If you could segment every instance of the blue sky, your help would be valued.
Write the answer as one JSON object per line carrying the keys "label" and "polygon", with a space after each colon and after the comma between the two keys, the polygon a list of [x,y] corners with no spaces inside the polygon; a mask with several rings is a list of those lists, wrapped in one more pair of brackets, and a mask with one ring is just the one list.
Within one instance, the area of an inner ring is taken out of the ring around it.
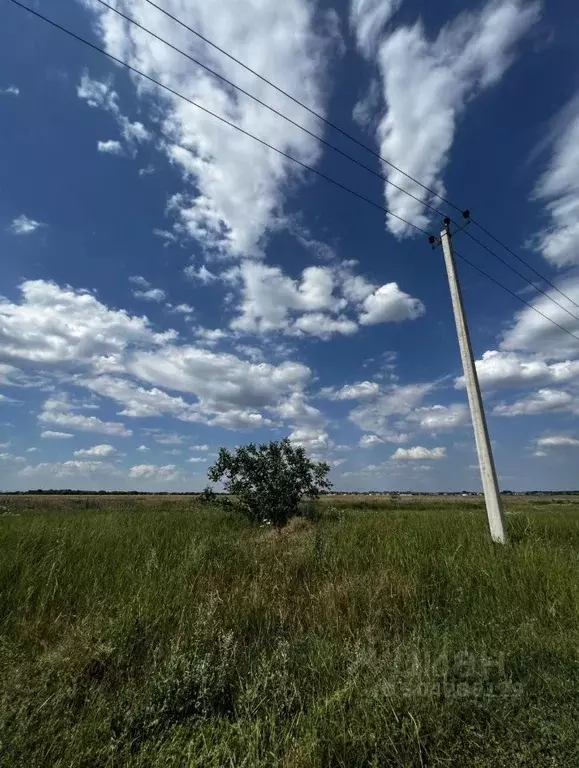
{"label": "blue sky", "polygon": [[[0,245],[3,267],[0,306],[0,488],[201,489],[218,447],[288,437],[330,464],[337,489],[478,489],[480,484],[443,261],[422,235],[139,77],[6,2],[0,34]],[[567,2],[446,2],[444,12],[423,0],[353,0],[333,6],[308,0],[233,2],[160,0],[161,6],[441,195],[464,207],[574,301],[535,278],[545,297],[461,233],[455,236],[456,249],[566,329],[579,335],[579,234],[579,10]],[[452,213],[444,204],[141,0],[110,0],[113,6],[419,198],[413,200],[249,99],[93,0],[59,0],[32,6],[180,93],[435,235],[442,223],[421,201]],[[512,489],[576,488],[579,453],[579,342],[462,263],[460,271],[501,486]],[[504,251],[500,255],[531,278],[536,277]]]}

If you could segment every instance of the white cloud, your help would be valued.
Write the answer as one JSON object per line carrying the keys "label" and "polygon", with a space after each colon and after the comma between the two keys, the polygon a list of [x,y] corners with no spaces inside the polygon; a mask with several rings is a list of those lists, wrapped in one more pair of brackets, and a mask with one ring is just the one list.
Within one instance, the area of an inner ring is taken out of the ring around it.
{"label": "white cloud", "polygon": [[164,445],[182,445],[185,441],[185,436],[175,433],[163,433],[155,431],[150,433],[157,443]]}
{"label": "white cloud", "polygon": [[71,433],[49,430],[45,430],[41,432],[40,437],[44,439],[68,439],[73,437],[74,435]]}
{"label": "white cloud", "polygon": [[302,446],[309,453],[327,450],[331,445],[328,434],[324,431],[311,427],[300,427],[290,433],[289,437],[290,441],[296,445]]}
{"label": "white cloud", "polygon": [[192,315],[195,311],[193,307],[188,304],[184,303],[175,306],[171,306],[170,309],[171,313],[177,314]]}
{"label": "white cloud", "polygon": [[223,413],[230,409],[258,408],[277,405],[293,391],[300,391],[312,374],[308,368],[301,364],[288,361],[276,366],[266,363],[254,364],[230,354],[218,354],[208,350],[187,346],[166,348],[157,352],[143,352],[135,354],[130,364],[130,370],[140,378],[156,386],[166,387],[183,392],[194,393],[199,398],[198,411],[207,414],[214,412]]}
{"label": "white cloud", "polygon": [[[502,335],[501,350],[509,352],[522,352],[540,357],[546,360],[566,360],[578,357],[579,341],[549,321],[535,310],[539,311],[579,338],[579,319],[575,319],[545,296],[541,295],[531,302],[534,309],[527,307],[516,314],[512,326]],[[575,273],[556,282],[557,287],[579,305],[579,274]],[[579,318],[579,310],[552,289],[546,292]]]}
{"label": "white cloud", "polygon": [[77,477],[86,478],[98,474],[116,475],[118,472],[114,467],[107,463],[99,461],[86,461],[71,460],[60,463],[48,463],[44,462],[37,465],[28,465],[18,472],[21,477],[30,478],[40,477],[47,478],[49,482],[53,478]]}
{"label": "white cloud", "polygon": [[137,451],[142,452],[147,452],[151,449],[145,445],[140,445],[137,449]]}
{"label": "white cloud", "polygon": [[23,214],[21,214],[12,221],[8,229],[12,233],[18,235],[24,235],[31,234],[44,225],[40,222],[30,218]]}
{"label": "white cloud", "polygon": [[365,381],[354,384],[346,385],[338,389],[329,387],[321,390],[320,395],[329,399],[338,401],[345,400],[353,400],[370,398],[374,397],[380,393],[380,388],[378,384],[374,382]]}
{"label": "white cloud", "polygon": [[[131,417],[170,415],[181,420],[233,428],[268,426],[274,423],[266,413],[291,419],[290,411],[301,412],[300,419],[311,418],[315,411],[296,396],[302,393],[311,376],[310,368],[288,359],[288,350],[283,351],[286,360],[278,365],[265,362],[252,362],[232,354],[219,354],[198,346],[176,344],[176,331],[155,334],[146,318],[131,316],[126,311],[110,309],[89,293],[43,281],[26,281],[21,287],[23,298],[19,304],[0,298],[0,349],[4,357],[68,376],[68,382],[111,399],[122,405],[121,415]],[[114,435],[127,435],[130,431],[121,423],[84,415],[69,401],[53,403],[49,399],[40,418],[41,423],[67,430],[91,431]],[[10,382],[17,380],[21,373],[12,363],[2,363],[0,374]],[[163,388],[195,396],[191,402],[180,395],[168,394]],[[133,285],[139,286],[145,278],[139,278]],[[33,383],[33,376],[24,379]]]}
{"label": "white cloud", "polygon": [[23,282],[20,286],[22,297],[21,303],[12,303],[0,297],[0,340],[3,357],[23,360],[43,366],[69,363],[78,366],[91,364],[105,368],[118,366],[124,353],[131,344],[146,344],[152,346],[164,344],[176,337],[174,330],[159,334],[152,332],[147,319],[131,316],[125,311],[109,309],[88,292],[67,287],[63,288],[50,281],[34,280]]}
{"label": "white cloud", "polygon": [[[154,92],[164,126],[164,134],[172,138],[163,146],[172,163],[181,171],[187,191],[175,206],[182,229],[210,249],[236,256],[258,253],[260,240],[283,203],[289,180],[297,176],[296,165],[183,101],[164,92],[135,77],[141,95]],[[163,7],[229,50],[257,71],[266,72],[271,80],[323,115],[327,91],[325,80],[331,46],[336,44],[335,30],[325,14],[324,35],[314,33],[314,8],[304,0],[275,3],[261,0],[245,5],[241,14],[237,3],[230,0],[220,3],[219,13],[208,3],[196,0],[185,5],[179,0],[168,0]],[[307,164],[315,163],[321,152],[318,142],[209,75],[178,54],[113,13],[85,0],[98,19],[96,30],[107,51],[193,100],[221,115]],[[231,61],[204,48],[204,60],[221,73],[314,132],[319,131],[318,120]],[[195,55],[199,44],[191,34],[145,3],[137,5],[120,0],[116,6],[178,47]]]}
{"label": "white cloud", "polygon": [[510,416],[533,415],[545,413],[568,412],[579,414],[579,397],[568,392],[560,390],[541,389],[534,393],[509,404],[505,403],[501,403],[495,406],[493,413],[500,416]]}
{"label": "white cloud", "polygon": [[11,454],[7,453],[0,453],[0,462],[15,463],[25,463],[26,459],[24,457]]}
{"label": "white cloud", "polygon": [[166,298],[166,294],[164,290],[157,288],[152,288],[145,291],[134,291],[133,295],[135,298],[158,303],[162,302]]}
{"label": "white cloud", "polygon": [[399,322],[416,319],[425,313],[425,308],[421,301],[401,291],[396,283],[390,283],[381,287],[365,298],[362,305],[363,311],[359,318],[360,325],[371,325],[388,322]]}
{"label": "white cloud", "polygon": [[162,482],[172,482],[181,478],[182,472],[174,465],[165,465],[161,466],[153,465],[136,465],[131,468],[129,472],[129,478],[149,481]]}
{"label": "white cloud", "polygon": [[407,420],[419,422],[420,429],[436,432],[441,430],[457,428],[469,424],[470,420],[469,410],[466,404],[456,403],[448,406],[436,405],[426,407],[418,408],[408,415]]}
{"label": "white cloud", "polygon": [[398,385],[390,387],[386,392],[370,402],[362,403],[350,412],[349,419],[362,429],[377,435],[386,441],[396,443],[406,442],[408,436],[404,430],[408,427],[405,421],[401,424],[400,417],[406,417],[414,411],[420,405],[424,398],[434,387],[433,383]]}
{"label": "white cloud", "polygon": [[208,462],[208,458],[206,457],[192,457],[188,459],[187,458],[187,463],[204,463]]}
{"label": "white cloud", "polygon": [[120,142],[115,140],[108,140],[104,141],[97,141],[97,148],[98,152],[108,154],[119,156],[123,155],[124,151],[122,146]]}
{"label": "white cloud", "polygon": [[563,435],[554,435],[537,439],[536,444],[540,447],[575,447],[579,446],[579,439]]}
{"label": "white cloud", "polygon": [[[441,30],[434,41],[428,41],[421,21],[410,27],[400,26],[377,43],[376,38],[385,20],[398,3],[353,0],[351,18],[360,48],[365,55],[377,61],[382,81],[384,102],[388,105],[377,130],[380,155],[440,194],[445,194],[443,179],[458,120],[470,100],[480,92],[497,83],[511,64],[517,44],[539,17],[539,4],[520,0],[490,0],[479,13],[464,12]],[[386,206],[393,212],[424,228],[428,226],[428,216],[422,205],[390,185],[385,185]],[[426,202],[436,204],[437,199],[386,164],[383,170],[389,180]],[[408,226],[388,215],[387,224],[390,231],[400,237],[408,233]]]}
{"label": "white cloud", "polygon": [[132,294],[135,298],[147,301],[157,302],[158,303],[165,300],[166,294],[164,290],[158,288],[154,288],[143,276],[132,276],[128,279],[135,287],[132,292]]}
{"label": "white cloud", "polygon": [[5,95],[18,96],[20,95],[20,91],[18,87],[13,85],[11,85],[7,87],[0,88],[0,95]]}
{"label": "white cloud", "polygon": [[[79,98],[87,102],[90,107],[103,109],[113,116],[119,127],[122,136],[133,154],[135,153],[135,144],[150,140],[152,136],[141,122],[132,122],[122,114],[118,104],[119,98],[111,83],[93,79],[86,73],[81,77],[81,82],[77,89],[77,94]],[[98,150],[115,154],[123,154],[123,148],[119,141],[99,142]],[[116,148],[102,149],[100,145],[117,145]]]}
{"label": "white cloud", "polygon": [[205,444],[201,445],[192,445],[190,446],[190,450],[198,451],[203,452],[209,451],[209,445]]}
{"label": "white cloud", "polygon": [[203,265],[197,269],[194,266],[190,265],[183,270],[185,276],[194,281],[197,280],[203,285],[207,285],[218,280],[218,276],[213,272],[212,272],[204,265]]}
{"label": "white cloud", "polygon": [[408,448],[398,448],[391,458],[394,460],[437,460],[446,458],[446,448],[442,447],[437,447],[430,449],[420,446],[415,446]]}
{"label": "white cloud", "polygon": [[306,426],[320,426],[324,421],[322,413],[316,408],[307,403],[305,396],[302,392],[293,392],[289,397],[278,406],[270,410],[283,419],[290,422],[295,425]]}
{"label": "white cloud", "polygon": [[372,434],[363,435],[359,442],[359,447],[364,448],[371,448],[384,443],[384,440],[377,436]]}
{"label": "white cloud", "polygon": [[135,418],[157,417],[166,414],[177,416],[188,413],[193,407],[181,397],[174,397],[157,388],[147,389],[134,383],[127,379],[108,376],[101,376],[88,379],[79,379],[78,383],[101,395],[109,398],[124,406],[119,415]]}
{"label": "white cloud", "polygon": [[75,430],[100,433],[108,435],[125,437],[132,435],[132,431],[125,428],[124,424],[117,422],[106,422],[94,416],[86,416],[82,414],[72,412],[70,403],[66,401],[62,401],[49,399],[45,401],[43,411],[39,414],[38,419],[42,424],[48,424]]}
{"label": "white cloud", "polygon": [[[505,386],[516,387],[531,384],[559,384],[568,382],[579,378],[579,360],[570,360],[549,364],[540,358],[523,356],[513,352],[493,350],[484,352],[482,359],[476,361],[476,368],[481,386],[494,387]],[[460,389],[464,388],[464,377],[462,376],[455,380],[455,388]]]}
{"label": "white cloud", "polygon": [[395,282],[379,287],[368,282],[365,278],[352,274],[349,262],[340,267],[318,266],[305,268],[297,280],[284,274],[280,268],[253,261],[244,261],[239,267],[229,272],[229,279],[242,283],[242,297],[239,314],[231,323],[232,329],[250,333],[280,331],[293,335],[304,333],[326,339],[334,334],[351,335],[357,331],[357,322],[341,313],[349,307],[360,313],[359,322],[364,325],[415,319],[425,312],[422,303],[399,289]]}
{"label": "white cloud", "polygon": [[90,457],[106,457],[110,456],[115,453],[116,453],[116,449],[112,446],[108,444],[100,444],[90,447],[92,448],[78,450],[74,452],[74,456],[83,457],[85,456]]}
{"label": "white cloud", "polygon": [[355,32],[358,46],[363,53],[368,57],[375,53],[385,26],[401,5],[403,0],[351,0],[350,17],[350,23]]}
{"label": "white cloud", "polygon": [[548,221],[547,225],[535,238],[535,246],[549,262],[558,267],[563,267],[579,263],[579,249],[577,245],[579,238],[579,92],[568,103],[557,118],[554,129],[548,138],[548,142],[552,155],[547,166],[537,182],[533,197],[544,204]]}

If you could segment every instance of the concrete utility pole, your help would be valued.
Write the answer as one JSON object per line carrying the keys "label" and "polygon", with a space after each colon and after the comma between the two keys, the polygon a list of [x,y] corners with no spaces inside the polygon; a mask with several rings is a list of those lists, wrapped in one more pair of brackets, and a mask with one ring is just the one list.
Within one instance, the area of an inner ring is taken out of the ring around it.
{"label": "concrete utility pole", "polygon": [[456,267],[452,245],[449,219],[444,219],[445,228],[441,233],[441,240],[449,283],[450,291],[467,391],[484,493],[491,539],[496,543],[506,543],[505,519],[490,442],[478,377],[473,356],[472,349]]}

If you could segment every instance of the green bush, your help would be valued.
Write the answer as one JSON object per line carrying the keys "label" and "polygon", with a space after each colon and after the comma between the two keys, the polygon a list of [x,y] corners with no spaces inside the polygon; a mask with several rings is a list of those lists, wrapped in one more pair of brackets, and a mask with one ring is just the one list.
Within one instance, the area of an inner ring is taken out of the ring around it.
{"label": "green bush", "polygon": [[313,461],[308,458],[303,447],[293,445],[287,438],[281,441],[258,445],[252,444],[238,448],[233,453],[221,447],[217,462],[209,469],[208,478],[214,482],[223,481],[225,490],[236,498],[238,508],[253,522],[269,522],[279,527],[285,525],[290,518],[300,514],[300,503],[317,499],[321,492],[330,488],[331,484],[327,478],[330,468],[326,463]]}

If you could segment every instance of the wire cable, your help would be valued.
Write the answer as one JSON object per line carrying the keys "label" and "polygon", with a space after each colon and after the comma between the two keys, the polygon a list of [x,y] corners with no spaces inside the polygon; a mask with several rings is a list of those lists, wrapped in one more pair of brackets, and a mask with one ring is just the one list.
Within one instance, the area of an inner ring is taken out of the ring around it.
{"label": "wire cable", "polygon": [[[515,258],[522,263],[543,281],[553,288],[577,308],[579,309],[579,303],[576,302],[550,281],[516,253],[507,245],[500,240],[477,221],[471,218],[472,223]],[[478,239],[472,238],[477,242],[482,245]],[[490,251],[495,255],[494,252]]]}
{"label": "wire cable", "polygon": [[559,323],[551,318],[533,305],[511,290],[498,280],[493,277],[468,259],[460,254],[454,248],[454,255],[459,258],[488,279],[500,287],[505,291],[522,303],[539,314],[545,319],[553,324],[579,342],[579,337]]}
{"label": "wire cable", "polygon": [[[343,129],[261,74],[221,47],[152,0],[143,0],[148,4],[237,64],[333,129],[414,183],[461,214],[464,210],[442,195],[418,180]],[[531,265],[475,220],[471,219],[476,226],[558,293],[579,309],[579,304],[572,299]],[[440,211],[389,180],[383,175],[377,173],[319,137],[318,138],[325,144],[354,162],[378,176],[395,188],[403,192],[426,207],[440,215]],[[532,282],[472,235],[468,235],[475,241],[531,285],[539,290]],[[249,94],[246,94],[278,114],[280,113]],[[98,1],[115,12],[120,13],[102,0]],[[234,84],[213,72],[217,76],[237,88]],[[564,309],[556,300],[552,299],[556,304]],[[302,126],[297,126],[313,135]],[[296,125],[294,121],[280,115]],[[575,315],[569,312],[574,319],[578,319]],[[548,293],[541,292],[551,298]]]}
{"label": "wire cable", "polygon": [[[57,29],[105,56],[156,85],[242,133],[299,165],[353,195],[383,212],[391,215],[425,235],[430,235],[420,227],[393,213],[383,206],[362,195],[337,181],[257,137],[219,115],[202,106],[180,93],[127,63],[54,21],[17,0],[9,0],[14,4]],[[532,305],[465,257],[455,251],[456,255],[480,273],[525,305],[578,341],[579,337]]]}
{"label": "wire cable", "polygon": [[[526,281],[536,290],[550,300],[569,315],[575,320],[579,321],[579,317],[564,306],[551,295],[531,281],[517,269],[487,246],[487,245],[471,234],[468,230],[464,230],[465,234],[477,243],[489,253],[506,266],[514,273]],[[557,290],[556,286],[550,284]],[[570,298],[569,300],[574,303]]]}
{"label": "wire cable", "polygon": [[138,75],[218,120],[298,165],[369,204],[381,211],[395,218],[429,238],[430,233],[417,225],[398,215],[376,202],[355,191],[338,181],[263,140],[220,115],[199,104],[191,99],[110,53],[35,10],[17,0],[9,0],[14,4],[47,23],[53,27],[100,53]]}
{"label": "wire cable", "polygon": [[253,69],[218,45],[192,27],[188,25],[152,0],[143,0],[150,5],[212,47],[274,89],[318,119],[374,156],[407,178],[433,196],[439,199],[462,214],[462,209],[457,206],[440,194],[422,183],[383,157],[377,152],[308,106],[299,99],[275,84],[270,80]]}
{"label": "wire cable", "polygon": [[208,66],[143,25],[131,17],[114,7],[104,0],[97,0],[100,4],[175,51],[223,82],[227,84],[265,108],[318,141],[322,144],[411,198],[424,207],[441,216],[443,215],[440,210],[391,181],[385,175],[353,157],[315,133],[278,110]]}
{"label": "wire cable", "polygon": [[[304,132],[324,145],[385,182],[435,213],[442,216],[442,212],[391,181],[383,174],[368,166],[316,134],[222,75],[140,23],[133,18],[114,7],[104,0],[97,0],[100,4],[189,60],[215,77],[224,82],[262,106]],[[467,235],[496,258],[504,265],[570,315],[574,320],[579,320],[579,318],[544,290],[533,283],[522,273],[513,267],[506,261],[468,231]],[[549,284],[557,290],[556,286],[551,283]]]}

